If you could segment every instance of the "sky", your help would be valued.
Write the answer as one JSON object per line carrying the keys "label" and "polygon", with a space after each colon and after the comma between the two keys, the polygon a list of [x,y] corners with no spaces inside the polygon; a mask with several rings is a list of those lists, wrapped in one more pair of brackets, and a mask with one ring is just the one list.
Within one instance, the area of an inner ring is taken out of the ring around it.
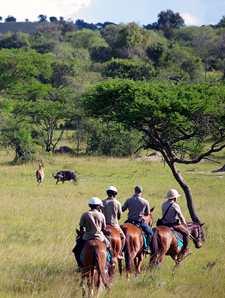
{"label": "sky", "polygon": [[3,23],[8,16],[14,16],[17,22],[23,22],[27,19],[32,22],[40,21],[38,17],[41,14],[47,16],[47,20],[54,15],[58,20],[61,16],[66,20],[70,20],[74,22],[79,19],[84,20],[85,22],[94,24],[108,22],[112,22],[116,24],[127,24],[131,22],[135,22],[141,26],[151,24],[158,21],[158,14],[162,11],[171,10],[175,13],[179,13],[185,21],[185,25],[189,26],[214,25],[218,23],[225,14],[225,0],[152,0],[3,0],[1,4],[0,14]]}

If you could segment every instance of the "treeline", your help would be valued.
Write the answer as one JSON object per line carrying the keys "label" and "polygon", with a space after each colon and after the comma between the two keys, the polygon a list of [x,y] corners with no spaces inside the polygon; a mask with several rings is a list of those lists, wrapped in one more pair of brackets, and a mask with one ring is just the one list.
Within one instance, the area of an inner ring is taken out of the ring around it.
{"label": "treeline", "polygon": [[49,152],[54,152],[67,128],[73,129],[74,133],[70,138],[76,145],[76,153],[113,155],[118,156],[131,156],[138,147],[141,136],[138,131],[129,129],[125,126],[86,117],[85,111],[80,101],[85,91],[91,88],[98,82],[120,78],[147,82],[168,81],[175,85],[182,81],[189,84],[209,82],[222,84],[225,77],[225,22],[224,18],[215,26],[185,27],[183,18],[178,14],[168,10],[160,13],[156,23],[141,27],[135,23],[124,24],[100,23],[92,26],[79,19],[76,23],[60,20],[53,20],[37,28],[36,32],[32,35],[21,32],[10,32],[0,35],[0,65],[1,119],[0,123],[1,143],[5,147],[10,146],[16,149],[16,160],[25,160],[34,158],[40,147]]}

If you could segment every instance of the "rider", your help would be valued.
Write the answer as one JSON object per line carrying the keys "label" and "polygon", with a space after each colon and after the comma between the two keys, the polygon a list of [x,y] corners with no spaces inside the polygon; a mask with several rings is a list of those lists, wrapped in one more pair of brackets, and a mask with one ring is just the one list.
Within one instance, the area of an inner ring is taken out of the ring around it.
{"label": "rider", "polygon": [[121,208],[121,204],[118,200],[114,199],[117,194],[117,189],[113,186],[109,186],[106,191],[108,198],[102,201],[102,202],[104,206],[102,209],[102,211],[105,216],[106,220],[106,224],[107,224],[111,225],[117,229],[120,235],[122,245],[121,250],[118,256],[119,259],[123,259],[123,250],[125,243],[125,238],[126,238],[124,233],[120,227],[118,220],[120,220],[122,212]]}
{"label": "rider", "polygon": [[150,213],[149,202],[142,197],[141,195],[143,191],[142,187],[138,185],[134,188],[135,192],[135,193],[131,198],[127,199],[123,206],[122,207],[122,212],[126,211],[127,209],[129,210],[128,215],[128,219],[124,222],[128,222],[132,223],[133,222],[141,225],[142,230],[146,233],[147,237],[147,247],[143,249],[146,254],[150,254],[151,252],[150,248],[150,244],[152,240],[153,234],[153,232],[150,226],[146,223],[145,219],[145,215],[151,214]]}
{"label": "rider", "polygon": [[[178,204],[176,204],[177,198],[181,196],[178,194],[177,190],[173,189],[171,189],[166,193],[168,194],[164,197],[168,199],[168,200],[162,204],[162,217],[166,213],[165,217],[162,219],[163,225],[165,225],[169,227],[173,227],[174,230],[180,232],[183,236],[183,247],[182,258],[183,256],[192,254],[192,252],[188,249],[189,237],[190,233],[186,227],[186,222],[184,217]],[[176,218],[176,214],[180,218],[178,219]]]}
{"label": "rider", "polygon": [[105,236],[103,233],[109,233],[108,229],[106,227],[105,217],[101,212],[101,207],[103,207],[102,201],[98,198],[94,197],[90,199],[88,203],[91,210],[90,210],[86,212],[81,216],[79,226],[80,224],[80,230],[82,234],[83,232],[83,236],[77,239],[77,243],[73,250],[76,259],[78,264],[78,269],[77,271],[78,273],[83,266],[82,263],[80,259],[80,255],[84,245],[88,240],[95,239],[102,241],[106,246],[110,254],[111,260],[110,262],[113,266],[116,262],[115,258],[114,260],[114,255],[110,242]]}

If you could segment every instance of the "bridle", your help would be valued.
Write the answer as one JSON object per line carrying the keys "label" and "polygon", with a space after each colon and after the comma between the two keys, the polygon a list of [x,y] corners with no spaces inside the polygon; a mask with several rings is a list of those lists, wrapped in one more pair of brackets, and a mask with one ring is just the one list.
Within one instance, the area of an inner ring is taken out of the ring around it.
{"label": "bridle", "polygon": [[190,238],[191,237],[193,241],[197,243],[201,241],[200,235],[201,231],[200,233],[200,228],[198,225],[197,230],[198,232],[197,237],[198,238],[196,238],[190,234]]}

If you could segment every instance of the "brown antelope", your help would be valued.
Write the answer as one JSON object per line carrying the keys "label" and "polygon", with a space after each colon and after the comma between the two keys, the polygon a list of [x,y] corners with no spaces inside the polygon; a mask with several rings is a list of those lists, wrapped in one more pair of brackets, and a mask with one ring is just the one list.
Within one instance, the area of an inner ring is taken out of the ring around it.
{"label": "brown antelope", "polygon": [[44,165],[42,164],[43,165],[39,165],[39,170],[36,171],[37,185],[37,186],[41,185],[42,187],[43,178],[44,180],[44,170],[43,172]]}

